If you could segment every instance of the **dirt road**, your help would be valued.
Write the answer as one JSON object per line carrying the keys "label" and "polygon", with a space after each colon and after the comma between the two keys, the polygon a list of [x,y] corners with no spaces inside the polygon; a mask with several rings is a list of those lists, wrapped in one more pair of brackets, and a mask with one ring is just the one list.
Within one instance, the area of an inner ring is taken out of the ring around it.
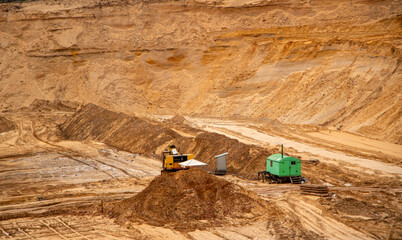
{"label": "dirt road", "polygon": [[[229,121],[214,119],[193,118],[187,117],[186,119],[197,127],[209,131],[219,133],[238,140],[247,144],[254,144],[262,146],[284,144],[284,146],[293,148],[303,155],[316,157],[323,161],[336,162],[342,161],[352,165],[345,165],[353,170],[356,170],[370,173],[374,173],[380,171],[384,174],[395,174],[402,177],[402,168],[393,164],[389,164],[378,161],[347,155],[341,152],[331,151],[311,145],[284,138],[279,136],[275,136],[261,132],[253,128],[249,127],[245,124],[240,122]],[[392,153],[399,152],[401,150],[393,150]],[[401,149],[398,145],[394,148]]]}

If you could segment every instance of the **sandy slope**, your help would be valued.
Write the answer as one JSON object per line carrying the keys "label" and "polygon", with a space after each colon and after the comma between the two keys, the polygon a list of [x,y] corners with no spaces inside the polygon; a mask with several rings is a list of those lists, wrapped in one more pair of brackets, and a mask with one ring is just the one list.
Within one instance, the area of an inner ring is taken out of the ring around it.
{"label": "sandy slope", "polygon": [[[398,0],[370,1],[355,0],[325,1],[295,0],[181,0],[177,1],[105,0],[43,0],[21,3],[0,3],[0,239],[256,239],[272,238],[337,239],[401,239],[401,124],[401,18],[402,6]],[[160,169],[159,155],[166,145],[175,143],[209,165],[204,169],[214,170],[214,155],[230,151],[229,171],[238,176],[227,175],[225,179],[255,192],[287,213],[275,221],[258,220],[244,224],[234,221],[219,226],[182,233],[167,225],[160,227],[136,222],[128,228],[124,223],[116,224],[102,212],[102,203],[119,201],[135,195],[146,187]],[[330,185],[330,198],[301,196],[294,185],[268,185],[255,181],[256,172],[264,169],[266,156],[276,152],[278,143],[289,145],[285,151],[303,160],[303,174],[311,183]],[[161,114],[193,116],[187,119],[177,116],[172,119],[142,118]],[[317,164],[307,161],[313,158],[323,160]],[[281,226],[292,231],[281,232]],[[52,102],[37,99],[56,100]]]}
{"label": "sandy slope", "polygon": [[21,4],[0,4],[0,11],[0,109],[7,109],[26,105],[38,98],[76,101],[82,103],[91,102],[115,110],[139,114],[170,114],[174,113],[211,115],[223,117],[270,118],[293,124],[315,124],[340,127],[345,130],[396,143],[401,143],[401,110],[400,39],[401,31],[400,18],[401,6],[398,1],[292,1],[288,0],[260,1],[154,1],[149,2],[110,0],[64,1],[37,1]]}

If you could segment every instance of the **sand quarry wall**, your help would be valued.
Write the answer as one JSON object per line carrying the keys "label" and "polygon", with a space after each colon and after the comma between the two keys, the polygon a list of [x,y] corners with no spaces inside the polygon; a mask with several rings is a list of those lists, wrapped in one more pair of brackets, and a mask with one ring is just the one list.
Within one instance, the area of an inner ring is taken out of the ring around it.
{"label": "sand quarry wall", "polygon": [[50,1],[45,0],[15,4],[5,3],[0,5],[0,109],[28,106],[34,99],[67,100],[83,103],[93,103],[117,111],[139,114],[193,114],[260,119],[269,118],[292,124],[317,124],[340,127],[344,130],[361,133],[370,137],[401,143],[401,51],[400,46],[402,5],[397,1],[388,0],[382,1],[333,0],[319,1],[297,0],[251,1],[167,1],[79,0]]}
{"label": "sand quarry wall", "polygon": [[[193,153],[197,159],[209,164],[207,170],[213,170],[216,166],[215,156],[222,153],[229,152],[228,170],[233,173],[246,177],[256,177],[257,171],[265,170],[265,158],[274,152],[255,146],[246,145],[238,141],[219,134],[205,132],[193,129],[193,132],[197,134],[193,137],[182,136],[175,131],[169,128],[170,124],[166,123],[154,122],[125,114],[126,113],[116,113],[92,104],[89,104],[84,106],[79,110],[68,120],[60,126],[64,138],[72,140],[93,140],[100,141],[123,150],[155,157],[159,157],[164,149],[170,144],[174,144],[180,147],[182,153]],[[192,128],[187,127],[191,132]]]}

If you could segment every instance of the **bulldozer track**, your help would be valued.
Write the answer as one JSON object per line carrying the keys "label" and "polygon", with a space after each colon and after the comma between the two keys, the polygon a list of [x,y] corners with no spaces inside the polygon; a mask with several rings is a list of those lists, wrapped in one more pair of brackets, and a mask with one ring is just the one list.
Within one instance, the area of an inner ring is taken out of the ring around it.
{"label": "bulldozer track", "polygon": [[43,224],[49,229],[58,235],[63,239],[67,240],[71,238],[65,236],[65,235],[62,234],[58,231],[52,227],[51,228],[50,224],[46,223],[45,220],[41,220],[39,221]]}
{"label": "bulldozer track", "polygon": [[22,233],[29,238],[34,240],[36,238],[34,238],[29,234],[21,229],[18,224],[16,220],[14,219],[13,223],[14,225],[18,230],[18,231]]}
{"label": "bulldozer track", "polygon": [[50,200],[46,200],[39,202],[31,202],[13,205],[14,206],[4,206],[0,207],[0,219],[4,220],[9,219],[13,219],[17,218],[20,214],[28,215],[32,212],[39,210],[48,209],[46,210],[51,211],[54,209],[66,208],[71,205],[99,204],[101,200],[107,199],[108,200],[118,200],[133,196],[136,193],[132,192],[131,193],[117,194],[110,196],[105,197],[101,195],[92,197],[79,197],[64,199]]}
{"label": "bulldozer track", "polygon": [[23,218],[15,225],[15,220],[2,221],[2,222],[6,229],[0,228],[0,239],[11,239],[55,239],[61,239],[65,240],[72,239],[88,240],[105,239],[136,239],[128,233],[124,233],[125,230],[113,232],[105,228],[110,222],[99,217],[95,220],[91,220],[87,218],[83,218],[76,216],[78,217],[67,217],[67,220],[60,217],[54,217],[42,218],[38,220],[31,218]]}
{"label": "bulldozer track", "polygon": [[93,160],[104,165],[108,166],[112,168],[114,168],[118,170],[124,174],[130,177],[132,177],[137,179],[139,178],[129,173],[125,170],[121,168],[114,166],[116,165],[109,164],[99,160],[95,159]]}
{"label": "bulldozer track", "polygon": [[11,233],[6,232],[0,225],[0,230],[5,236],[9,238],[14,239],[10,234]]}
{"label": "bulldozer track", "polygon": [[104,173],[110,177],[113,178],[115,178],[115,176],[106,171],[103,170],[99,168],[98,167],[88,163],[82,160],[80,160],[76,158],[69,154],[62,153],[62,155],[71,159],[75,161],[88,166],[91,167],[96,170]]}
{"label": "bulldozer track", "polygon": [[72,228],[60,218],[54,218],[64,226],[69,229],[73,232],[77,234],[78,236],[79,234],[79,237],[89,240],[90,239],[86,237]]}
{"label": "bulldozer track", "polygon": [[[30,121],[31,134],[36,140],[56,148],[57,149],[62,150],[61,154],[71,159],[79,162],[88,166],[92,167],[97,170],[103,172],[108,175],[112,178],[116,177],[106,171],[102,170],[99,168],[84,161],[78,159],[69,154],[65,153],[67,149],[67,151],[81,156],[82,154],[72,149],[64,147],[61,147],[48,141],[42,139],[37,136],[34,126],[33,121]],[[125,170],[114,165],[106,163],[98,159],[92,158],[90,159],[100,164],[102,164],[112,168],[116,169],[126,175],[132,177],[139,179],[133,175],[129,173]]]}
{"label": "bulldozer track", "polygon": [[291,204],[287,203],[279,203],[280,206],[287,210],[296,214],[301,217],[302,222],[315,232],[320,235],[332,239],[337,239],[341,240],[346,239],[371,239],[370,237],[355,230],[335,220],[319,214],[319,210],[315,207],[307,203],[302,202],[301,200],[296,203]]}

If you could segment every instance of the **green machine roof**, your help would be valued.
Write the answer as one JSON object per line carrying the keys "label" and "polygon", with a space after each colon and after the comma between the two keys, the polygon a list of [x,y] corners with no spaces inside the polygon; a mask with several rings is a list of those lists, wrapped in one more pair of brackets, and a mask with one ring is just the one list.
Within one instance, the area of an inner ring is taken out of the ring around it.
{"label": "green machine roof", "polygon": [[296,160],[300,161],[299,159],[285,155],[283,155],[283,159],[281,154],[274,154],[270,156],[266,159],[268,160],[277,161],[275,162],[280,162],[292,160],[296,159]]}

